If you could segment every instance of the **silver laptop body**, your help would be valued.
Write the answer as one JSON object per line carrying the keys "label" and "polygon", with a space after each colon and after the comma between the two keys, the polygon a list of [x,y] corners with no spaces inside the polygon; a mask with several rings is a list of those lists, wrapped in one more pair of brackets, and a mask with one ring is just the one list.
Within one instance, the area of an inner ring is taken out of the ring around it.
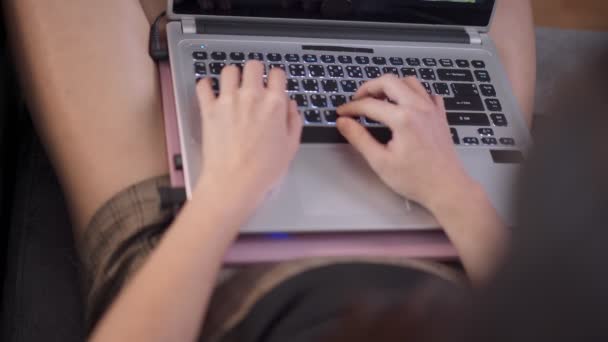
{"label": "silver laptop body", "polygon": [[[352,81],[358,83],[380,73],[414,74],[424,82],[431,92],[445,94],[448,116],[456,148],[468,173],[484,186],[492,202],[506,222],[513,224],[512,194],[521,163],[532,140],[488,31],[495,3],[492,0],[480,0],[484,4],[465,4],[463,1],[445,2],[409,0],[422,8],[445,7],[439,12],[449,14],[450,5],[466,11],[470,6],[485,6],[485,18],[470,20],[477,25],[425,24],[427,15],[413,13],[412,18],[399,24],[364,20],[344,20],[343,10],[330,11],[329,16],[343,16],[335,20],[308,18],[297,8],[280,11],[300,18],[271,18],[237,3],[248,0],[220,0],[214,7],[223,9],[192,12],[197,0],[168,0],[169,23],[167,27],[187,195],[197,182],[201,163],[201,122],[195,96],[195,80],[199,77],[217,77],[222,64],[241,63],[243,59],[262,59],[270,67],[270,64],[282,64],[292,81],[290,96],[298,100],[305,122],[303,143],[288,174],[249,223],[241,229],[243,233],[425,230],[438,228],[438,224],[426,209],[397,195],[383,184],[351,146],[342,142],[333,124],[333,109],[352,93]],[[379,140],[387,139],[385,128],[361,118]],[[239,15],[225,15],[228,8],[246,7]],[[281,7],[290,1],[261,0],[257,2],[266,4],[275,1]],[[347,12],[365,17],[366,9]],[[317,89],[311,81],[304,84],[304,79],[317,79]],[[367,1],[368,4],[396,0]],[[351,6],[356,2],[342,1]]]}

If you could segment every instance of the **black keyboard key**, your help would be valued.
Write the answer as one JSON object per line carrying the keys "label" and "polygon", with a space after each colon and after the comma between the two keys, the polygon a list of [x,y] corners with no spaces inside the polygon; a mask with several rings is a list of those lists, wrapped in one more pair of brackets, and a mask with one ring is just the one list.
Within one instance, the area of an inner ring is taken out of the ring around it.
{"label": "black keyboard key", "polygon": [[289,67],[289,71],[291,76],[298,77],[302,77],[306,76],[306,72],[304,66],[300,64],[290,64]]}
{"label": "black keyboard key", "polygon": [[299,83],[297,79],[288,79],[287,82],[287,90],[290,91],[300,91],[300,88]]}
{"label": "black keyboard key", "polygon": [[201,51],[194,51],[192,57],[193,55],[193,59],[198,60],[207,60],[208,57],[207,52]]}
{"label": "black keyboard key", "polygon": [[463,143],[466,145],[479,145],[479,139],[474,137],[467,137],[463,139]]}
{"label": "black keyboard key", "polygon": [[475,72],[474,70],[475,76],[478,82],[491,82],[491,78],[488,72],[484,70],[476,70]]}
{"label": "black keyboard key", "polygon": [[470,70],[447,69],[437,69],[437,73],[440,80],[444,81],[461,82],[474,82],[473,75]]}
{"label": "black keyboard key", "polygon": [[492,128],[480,128],[479,127],[478,132],[481,136],[487,137],[494,136],[494,132]]}
{"label": "black keyboard key", "polygon": [[502,111],[502,106],[499,100],[497,99],[487,99],[486,98],[485,103],[489,111]]}
{"label": "black keyboard key", "polygon": [[277,68],[279,68],[283,70],[284,71],[286,71],[286,68],[284,64],[274,63],[269,65],[270,69]]}
{"label": "black keyboard key", "polygon": [[508,126],[508,124],[505,114],[495,113],[490,115],[492,122],[495,126],[501,127]]}
{"label": "black keyboard key", "polygon": [[404,62],[402,58],[398,57],[390,57],[389,60],[390,63],[395,66],[400,66],[404,64]]}
{"label": "black keyboard key", "polygon": [[302,94],[293,94],[289,97],[296,102],[299,107],[308,107],[309,103],[306,95]]}
{"label": "black keyboard key", "polygon": [[401,68],[401,72],[403,77],[413,76],[414,77],[418,77],[418,74],[416,69],[414,68],[407,68],[403,67],[405,68]]}
{"label": "black keyboard key", "polygon": [[498,145],[498,142],[496,138],[492,137],[483,137],[481,140],[482,143],[486,145]]}
{"label": "black keyboard key", "polygon": [[329,65],[328,67],[327,65],[327,70],[330,77],[340,78],[344,77],[344,71],[342,66],[338,65]]}
{"label": "black keyboard key", "polygon": [[485,113],[458,113],[448,112],[447,115],[449,125],[454,126],[490,126],[490,121],[488,117]]}
{"label": "black keyboard key", "polygon": [[442,67],[453,67],[454,65],[453,61],[450,59],[441,59],[440,58],[439,63]]}
{"label": "black keyboard key", "polygon": [[[304,143],[335,143],[346,144],[347,140],[343,137],[335,126],[306,126],[303,128],[301,142]],[[392,138],[392,132],[388,127],[380,126],[366,126],[366,128],[371,135],[379,142],[383,144],[388,143]]]}
{"label": "black keyboard key", "polygon": [[209,64],[209,69],[210,73],[215,75],[219,75],[224,67],[225,67],[225,63],[215,62]]}
{"label": "black keyboard key", "polygon": [[341,55],[342,56],[338,56],[338,61],[343,64],[352,64],[352,60],[353,61],[351,56]]}
{"label": "black keyboard key", "polygon": [[241,61],[245,60],[245,54],[241,52],[233,52],[229,54],[231,60],[237,61]]}
{"label": "black keyboard key", "polygon": [[363,73],[361,67],[357,66],[347,66],[346,69],[347,73],[350,78],[363,78]]}
{"label": "black keyboard key", "polygon": [[365,123],[373,125],[380,125],[383,124],[375,120],[371,119],[367,117],[364,118]]}
{"label": "black keyboard key", "polygon": [[211,58],[214,60],[218,61],[222,61],[227,59],[227,56],[225,52],[212,52],[211,54]]}
{"label": "black keyboard key", "polygon": [[318,92],[319,90],[318,81],[315,79],[306,79],[301,81],[303,90],[313,92]]}
{"label": "black keyboard key", "polygon": [[423,61],[424,65],[429,67],[433,67],[437,66],[437,62],[436,59],[432,58],[424,58]]}
{"label": "black keyboard key", "polygon": [[265,61],[264,60],[264,55],[261,53],[254,52],[250,52],[248,55],[248,59],[251,60]]}
{"label": "black keyboard key", "polygon": [[347,102],[347,98],[343,95],[331,95],[330,98],[330,100],[333,106],[336,108],[346,103]]}
{"label": "black keyboard key", "polygon": [[304,54],[302,57],[303,61],[309,63],[316,63],[318,60],[316,55],[308,54]]}
{"label": "black keyboard key", "polygon": [[219,84],[219,79],[214,77],[212,78],[211,79],[211,85],[214,92],[219,92],[220,89]]}
{"label": "black keyboard key", "polygon": [[368,66],[364,68],[367,76],[369,78],[376,78],[381,76],[381,71],[379,67],[372,66]]}
{"label": "black keyboard key", "polygon": [[322,55],[320,58],[323,63],[335,63],[335,57],[332,55]]}
{"label": "black keyboard key", "polygon": [[459,97],[460,96],[478,96],[479,92],[476,85],[475,84],[465,83],[454,83],[450,85],[455,96]]}
{"label": "black keyboard key", "polygon": [[328,107],[327,103],[328,104],[326,95],[318,94],[313,94],[311,95],[310,96],[310,102],[313,107],[322,108]]}
{"label": "black keyboard key", "polygon": [[426,80],[436,80],[436,77],[434,69],[428,68],[421,68],[420,70],[419,68],[420,77],[421,79]]}
{"label": "black keyboard key", "polygon": [[458,60],[456,60],[456,65],[461,68],[469,68],[470,66],[470,64],[468,60],[464,60],[460,59]]}
{"label": "black keyboard key", "polygon": [[386,65],[387,63],[386,58],[384,57],[373,57],[372,60],[373,63],[377,65]]}
{"label": "black keyboard key", "polygon": [[448,96],[450,95],[450,91],[449,87],[447,83],[434,83],[433,86],[434,90],[437,95]]}
{"label": "black keyboard key", "polygon": [[481,86],[480,84],[481,93],[486,97],[495,97],[497,94],[495,89],[493,85],[487,84],[482,84]]}
{"label": "black keyboard key", "polygon": [[325,110],[324,112],[324,116],[327,123],[336,123],[338,116],[336,111],[334,110]]}
{"label": "black keyboard key", "polygon": [[409,66],[413,66],[416,67],[421,65],[420,60],[421,59],[415,58],[407,58],[406,61]]}
{"label": "black keyboard key", "polygon": [[292,63],[296,63],[300,61],[300,59],[299,55],[295,54],[286,54],[285,56],[285,60],[288,62]]}
{"label": "black keyboard key", "polygon": [[426,90],[429,95],[432,94],[432,89],[430,84],[426,82],[422,82],[422,84]]}
{"label": "black keyboard key", "polygon": [[352,80],[341,80],[340,83],[344,92],[356,92],[358,88],[356,81]]}
{"label": "black keyboard key", "polygon": [[395,67],[383,67],[382,72],[385,74],[393,74],[400,77],[398,69]]}
{"label": "black keyboard key", "polygon": [[456,128],[450,128],[450,132],[454,143],[455,145],[459,145],[460,143],[460,139],[457,131]]}
{"label": "black keyboard key", "polygon": [[475,60],[470,63],[472,64],[474,68],[482,69],[486,67],[486,65],[484,61],[479,60]]}
{"label": "black keyboard key", "polygon": [[304,113],[304,117],[306,122],[309,123],[320,123],[322,122],[320,110],[306,110]]}
{"label": "black keyboard key", "polygon": [[356,63],[363,65],[365,65],[370,63],[370,61],[369,57],[365,56],[356,56],[355,59]]}
{"label": "black keyboard key", "polygon": [[484,111],[485,109],[482,102],[481,97],[477,96],[461,96],[457,97],[449,98],[444,98],[444,102],[445,104],[446,110],[463,111]]}
{"label": "black keyboard key", "polygon": [[321,81],[321,86],[322,84],[323,91],[328,92],[338,92],[339,90],[337,81],[332,79],[325,79]]}
{"label": "black keyboard key", "polygon": [[202,62],[198,62],[194,64],[195,72],[196,74],[201,76],[205,76],[207,72],[206,65],[206,64]]}
{"label": "black keyboard key", "polygon": [[281,54],[277,53],[268,53],[266,56],[267,60],[271,62],[279,62],[283,59],[282,58]]}
{"label": "black keyboard key", "polygon": [[515,144],[515,140],[512,138],[500,138],[500,140],[499,140],[502,145],[510,146],[514,146]]}
{"label": "black keyboard key", "polygon": [[308,67],[310,76],[313,77],[321,77],[325,76],[325,70],[323,65],[317,65],[309,65]]}

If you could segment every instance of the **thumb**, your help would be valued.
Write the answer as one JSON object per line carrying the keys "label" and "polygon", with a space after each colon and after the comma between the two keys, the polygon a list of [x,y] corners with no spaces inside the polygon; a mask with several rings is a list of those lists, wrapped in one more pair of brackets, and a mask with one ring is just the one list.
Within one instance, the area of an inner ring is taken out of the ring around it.
{"label": "thumb", "polygon": [[337,127],[340,132],[352,146],[360,152],[372,167],[375,166],[376,162],[386,153],[386,147],[380,143],[369,133],[365,127],[350,118],[342,117],[337,120]]}

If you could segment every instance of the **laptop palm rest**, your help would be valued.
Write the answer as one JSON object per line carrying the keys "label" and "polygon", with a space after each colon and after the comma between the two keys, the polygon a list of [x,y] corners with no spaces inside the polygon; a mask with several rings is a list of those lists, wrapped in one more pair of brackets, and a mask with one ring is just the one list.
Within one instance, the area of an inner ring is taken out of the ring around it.
{"label": "laptop palm rest", "polygon": [[390,231],[407,229],[432,229],[437,227],[437,223],[427,211],[418,205],[411,203],[395,193],[382,182],[365,161],[351,146],[345,144],[325,145],[303,144],[287,175],[267,199],[247,226],[242,229],[243,233],[265,232],[279,232],[352,231],[385,230]]}

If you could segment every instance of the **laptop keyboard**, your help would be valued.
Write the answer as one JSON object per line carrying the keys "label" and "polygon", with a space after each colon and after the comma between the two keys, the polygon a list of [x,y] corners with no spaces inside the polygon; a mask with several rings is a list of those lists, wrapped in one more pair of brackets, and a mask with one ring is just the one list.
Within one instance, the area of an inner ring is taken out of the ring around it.
{"label": "laptop keyboard", "polygon": [[[228,65],[243,67],[246,61],[253,59],[265,62],[265,76],[271,68],[281,68],[287,73],[288,79],[286,90],[290,98],[296,102],[303,116],[305,124],[302,141],[306,143],[316,143],[345,142],[335,127],[337,117],[336,108],[352,99],[353,95],[365,81],[379,77],[385,74],[393,74],[400,77],[414,76],[420,80],[429,94],[436,94],[444,97],[448,121],[454,143],[460,146],[495,146],[510,147],[517,144],[514,138],[506,136],[496,136],[494,128],[510,126],[507,118],[503,113],[503,108],[484,61],[463,59],[409,58],[394,56],[374,56],[365,54],[323,53],[288,54],[235,51],[230,52],[218,51],[194,51],[192,55],[196,79],[211,77],[214,91],[219,92],[219,76],[223,68]],[[381,142],[388,142],[391,138],[391,130],[377,122],[365,117],[355,118],[363,125]],[[462,131],[466,131],[465,137]]]}

